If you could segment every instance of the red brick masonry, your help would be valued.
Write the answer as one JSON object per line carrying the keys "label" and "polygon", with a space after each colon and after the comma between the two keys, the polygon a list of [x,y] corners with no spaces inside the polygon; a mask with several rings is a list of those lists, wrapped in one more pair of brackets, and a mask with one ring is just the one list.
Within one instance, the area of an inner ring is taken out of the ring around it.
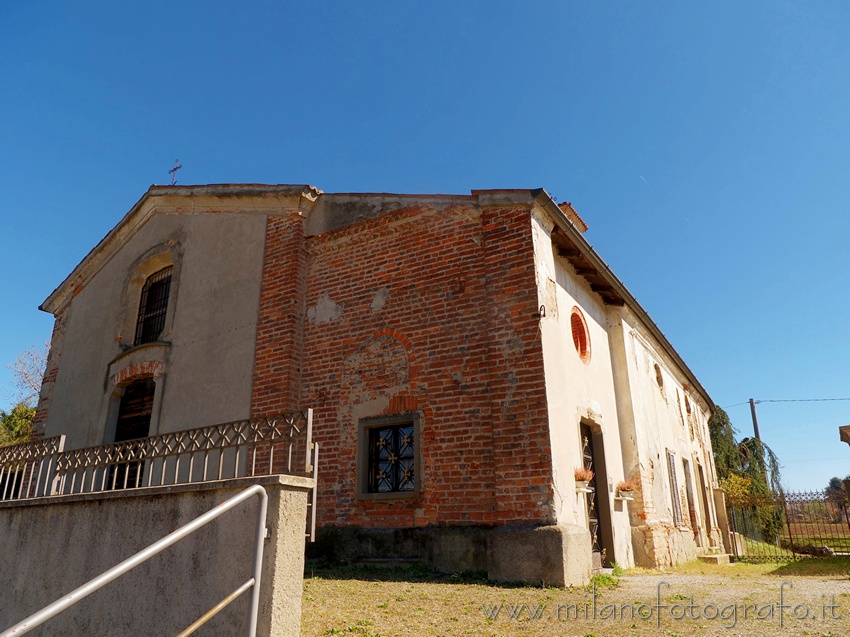
{"label": "red brick masonry", "polygon": [[[305,220],[295,211],[268,218],[252,403],[253,414],[273,413],[301,405],[314,407],[314,437],[321,445],[319,509],[320,525],[395,527],[452,524],[507,524],[552,522],[551,457],[535,275],[530,208],[524,206],[481,208],[474,197],[435,206],[411,205],[322,235],[305,237]],[[420,416],[423,475],[418,476],[420,496],[385,500],[357,499],[355,486],[358,426],[360,418],[417,411]]]}

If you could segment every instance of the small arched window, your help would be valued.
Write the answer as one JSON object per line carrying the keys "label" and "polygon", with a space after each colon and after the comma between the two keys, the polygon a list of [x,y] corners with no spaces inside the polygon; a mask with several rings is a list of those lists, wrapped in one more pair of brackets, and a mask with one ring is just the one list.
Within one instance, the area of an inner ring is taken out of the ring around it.
{"label": "small arched window", "polygon": [[170,290],[172,274],[172,266],[168,266],[149,276],[146,280],[142,289],[134,345],[138,345],[157,341],[164,329]]}

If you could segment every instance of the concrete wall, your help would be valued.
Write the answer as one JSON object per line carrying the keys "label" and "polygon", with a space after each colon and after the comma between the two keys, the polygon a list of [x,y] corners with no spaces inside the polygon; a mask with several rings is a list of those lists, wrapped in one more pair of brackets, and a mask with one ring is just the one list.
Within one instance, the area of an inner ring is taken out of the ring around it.
{"label": "concrete wall", "polygon": [[[269,496],[268,521],[271,536],[265,542],[259,635],[298,637],[300,625],[307,492],[312,480],[282,476],[258,480],[238,480],[82,496],[65,496],[43,501],[0,504],[0,538],[5,556],[0,562],[0,630],[11,626],[252,484],[263,483]],[[252,498],[146,563],[98,591],[30,634],[37,635],[176,635],[252,575],[257,499]],[[243,634],[246,623],[250,590],[196,634],[228,636]]]}
{"label": "concrete wall", "polygon": [[[61,311],[61,327],[54,336],[57,359],[43,397],[39,415],[47,436],[67,434],[66,450],[108,443],[110,420],[114,420],[122,382],[129,382],[135,374],[153,375],[158,385],[150,435],[244,418],[250,413],[251,384],[265,232],[265,215],[167,213],[155,212],[109,257]],[[135,351],[122,356],[121,344],[133,343],[140,287],[148,270],[168,262],[174,266],[166,329],[159,339],[171,344],[152,351]]]}
{"label": "concrete wall", "polygon": [[[553,223],[542,210],[532,217],[539,305],[544,305],[546,316],[539,321],[543,343],[557,516],[558,524],[587,526],[586,494],[575,491],[574,469],[583,465],[580,425],[585,423],[600,434],[605,458],[605,475],[598,471],[599,506],[605,508],[610,524],[611,546],[607,547],[606,561],[628,566],[633,564],[627,504],[616,499],[616,484],[624,480],[616,399],[608,340],[609,310],[566,260],[556,255],[551,239]],[[589,331],[590,357],[586,362],[582,361],[574,344],[570,322],[572,310],[577,307],[581,311]]]}

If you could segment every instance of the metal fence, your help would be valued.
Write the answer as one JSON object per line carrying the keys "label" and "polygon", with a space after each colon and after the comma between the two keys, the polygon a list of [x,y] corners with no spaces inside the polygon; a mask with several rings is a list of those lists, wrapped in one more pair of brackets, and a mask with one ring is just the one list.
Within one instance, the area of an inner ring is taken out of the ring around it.
{"label": "metal fence", "polygon": [[850,556],[850,512],[844,492],[828,491],[810,492],[783,492],[775,495],[757,496],[738,496],[727,501],[727,511],[730,529],[730,542],[734,558],[739,561],[758,562],[782,561],[806,558],[818,558],[838,556]]}
{"label": "metal fence", "polygon": [[[312,440],[312,409],[306,411],[242,420],[94,447],[64,451],[65,436],[0,449],[0,501],[18,500],[65,495],[205,482],[216,480],[283,474],[316,478],[319,447]],[[314,538],[316,493],[314,488],[309,502],[311,522],[308,534]]]}
{"label": "metal fence", "polygon": [[51,494],[57,459],[64,448],[65,436],[59,436],[27,443],[4,447],[0,447],[0,501],[34,498]]}

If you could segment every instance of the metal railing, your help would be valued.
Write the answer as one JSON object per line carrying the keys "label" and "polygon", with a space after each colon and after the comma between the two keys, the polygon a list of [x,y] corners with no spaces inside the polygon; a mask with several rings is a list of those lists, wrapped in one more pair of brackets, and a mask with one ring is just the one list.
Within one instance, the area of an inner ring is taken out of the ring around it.
{"label": "metal railing", "polygon": [[[217,480],[284,474],[317,478],[319,446],[312,441],[312,408],[304,411],[236,421],[88,448],[64,451],[65,436],[0,449],[0,502],[66,495],[206,482]],[[307,503],[310,509],[306,532],[312,542],[315,538],[316,492],[315,486]]]}
{"label": "metal railing", "polygon": [[730,526],[732,554],[735,560],[753,562],[779,562],[799,559],[850,555],[850,507],[844,491],[797,492],[785,491],[781,493],[757,496],[747,495],[727,496],[727,514]]}
{"label": "metal railing", "polygon": [[65,436],[59,436],[0,448],[0,501],[8,500],[27,499],[51,494],[57,458],[64,448]]}
{"label": "metal railing", "polygon": [[247,590],[253,588],[246,633],[248,637],[255,637],[258,619],[260,584],[268,502],[268,496],[263,486],[255,485],[245,490],[139,552],[13,626],[5,630],[0,637],[16,637],[27,633],[103,587],[191,534],[251,497],[258,496],[260,500],[257,517],[254,552],[253,576],[224,598],[177,636],[184,637],[192,634]]}
{"label": "metal railing", "polygon": [[181,484],[264,475],[282,474],[310,476],[313,470],[312,453],[312,409],[306,411],[237,421],[100,446],[64,452],[57,457],[56,469],[59,480],[56,495],[87,493],[120,489]]}

